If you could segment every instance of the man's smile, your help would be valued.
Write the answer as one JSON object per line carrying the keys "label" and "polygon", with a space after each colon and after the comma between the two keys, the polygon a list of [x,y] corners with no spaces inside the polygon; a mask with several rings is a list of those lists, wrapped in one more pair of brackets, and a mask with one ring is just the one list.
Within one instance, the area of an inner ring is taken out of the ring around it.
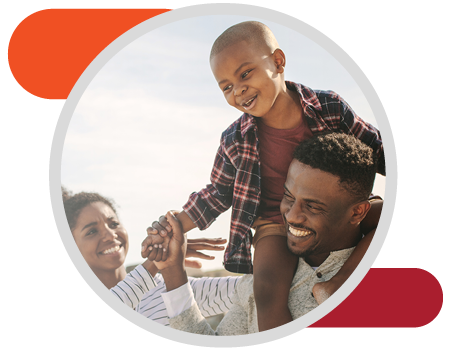
{"label": "man's smile", "polygon": [[313,234],[313,232],[312,231],[301,228],[295,228],[289,225],[289,231],[293,236],[300,237],[305,237]]}

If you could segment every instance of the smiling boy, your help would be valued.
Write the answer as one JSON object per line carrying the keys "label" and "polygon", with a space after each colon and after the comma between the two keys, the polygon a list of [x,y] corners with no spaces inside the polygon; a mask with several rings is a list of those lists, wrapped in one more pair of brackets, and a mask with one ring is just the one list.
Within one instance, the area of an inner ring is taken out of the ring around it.
{"label": "smiling boy", "polygon": [[[353,135],[374,149],[378,159],[378,172],[384,175],[384,155],[380,133],[376,128],[360,119],[340,96],[333,92],[313,90],[301,85],[284,80],[286,57],[269,28],[260,22],[249,21],[238,24],[229,28],[217,38],[211,50],[210,65],[215,78],[227,102],[244,114],[223,133],[211,175],[211,184],[202,190],[192,194],[177,217],[185,233],[195,227],[204,230],[223,212],[232,207],[229,245],[225,251],[224,265],[227,270],[240,273],[254,273],[254,294],[257,308],[258,326],[261,331],[279,326],[292,320],[287,304],[290,287],[298,259],[286,247],[286,231],[280,209],[284,191],[283,187],[295,147],[300,143],[324,131],[337,131]],[[354,269],[370,243],[381,209],[375,206],[362,224],[363,231],[370,233],[357,247],[354,259],[349,259],[352,263],[335,276],[336,285],[330,280],[331,293],[345,281]],[[160,222],[155,222],[148,232],[153,233],[158,230],[165,234],[172,229],[162,217]],[[158,260],[164,260],[167,254],[157,244],[148,257]],[[252,243],[255,250],[252,265],[251,248]],[[145,246],[143,256],[148,255]]]}

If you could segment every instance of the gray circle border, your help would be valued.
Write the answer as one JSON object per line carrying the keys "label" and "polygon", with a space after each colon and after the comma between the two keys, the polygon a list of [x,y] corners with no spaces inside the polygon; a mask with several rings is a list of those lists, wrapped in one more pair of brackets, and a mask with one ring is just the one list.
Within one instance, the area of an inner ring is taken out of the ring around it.
{"label": "gray circle border", "polygon": [[[156,335],[182,343],[200,346],[225,347],[249,346],[269,342],[292,334],[319,320],[343,301],[361,281],[374,262],[385,240],[392,218],[395,204],[397,184],[397,165],[394,141],[390,125],[383,107],[374,89],[364,74],[353,60],[334,42],[317,30],[298,19],[276,11],[252,5],[230,4],[203,4],[172,10],[152,18],[134,27],[115,40],[94,59],[77,81],[65,103],[56,126],[50,154],[49,179],[50,194],[54,216],[62,241],[71,259],[81,275],[98,296],[122,316],[142,328]],[[224,337],[219,338],[181,332],[148,320],[144,317],[120,302],[110,293],[92,272],[81,255],[69,230],[61,198],[61,169],[62,155],[65,138],[71,118],[80,99],[94,77],[112,57],[130,43],[150,31],[167,24],[188,18],[212,15],[237,15],[254,17],[278,23],[304,35],[328,51],[351,75],[363,92],[372,109],[382,133],[388,177],[386,181],[385,201],[377,232],[370,247],[361,263],[345,284],[326,302],[306,315],[284,326],[269,331],[242,336]]]}

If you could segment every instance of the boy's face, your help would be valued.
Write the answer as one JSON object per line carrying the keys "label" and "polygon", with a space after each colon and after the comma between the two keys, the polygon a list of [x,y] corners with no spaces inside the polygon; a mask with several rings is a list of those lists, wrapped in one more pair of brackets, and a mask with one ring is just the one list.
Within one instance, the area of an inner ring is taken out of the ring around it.
{"label": "boy's face", "polygon": [[282,51],[277,49],[273,55],[268,47],[256,47],[244,41],[242,41],[228,47],[213,57],[210,62],[212,71],[228,103],[232,106],[243,112],[259,117],[263,117],[269,112],[276,102],[277,97],[283,87],[284,83],[283,73],[284,69],[284,55]]}

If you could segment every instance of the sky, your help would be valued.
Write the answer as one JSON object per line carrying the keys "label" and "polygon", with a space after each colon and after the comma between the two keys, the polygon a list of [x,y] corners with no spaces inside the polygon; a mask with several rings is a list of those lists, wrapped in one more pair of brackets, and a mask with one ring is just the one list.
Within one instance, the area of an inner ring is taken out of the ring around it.
{"label": "sky", "polygon": [[[209,51],[216,37],[231,25],[247,20],[260,19],[240,16],[208,16],[193,18],[166,25],[141,36],[118,53],[101,69],[85,91],[72,117],[64,145],[61,174],[62,184],[75,193],[81,191],[94,191],[113,199],[118,207],[119,218],[128,230],[131,245],[125,265],[141,263],[140,244],[145,237],[147,227],[161,215],[170,210],[180,210],[190,194],[203,188],[209,181],[210,174],[222,131],[242,114],[227,104],[211,72],[209,65]],[[351,76],[326,50],[305,36],[279,24],[264,20],[274,33],[286,57],[285,79],[303,84],[314,89],[333,90],[340,94],[363,119],[375,126],[377,122],[363,93]],[[228,238],[231,210],[220,216],[210,228],[201,232],[197,229],[189,232],[188,237]],[[221,269],[223,252],[216,252],[214,262],[203,261],[203,270]],[[374,192],[383,196],[385,178],[377,176]]]}

